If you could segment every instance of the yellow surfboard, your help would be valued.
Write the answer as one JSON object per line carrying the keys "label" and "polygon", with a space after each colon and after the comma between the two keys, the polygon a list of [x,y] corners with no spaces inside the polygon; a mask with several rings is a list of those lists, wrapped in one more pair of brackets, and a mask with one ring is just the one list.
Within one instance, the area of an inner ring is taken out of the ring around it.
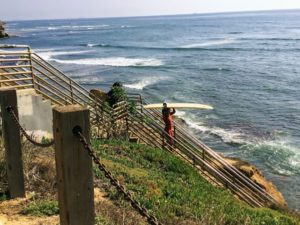
{"label": "yellow surfboard", "polygon": [[[178,108],[195,109],[201,109],[212,110],[213,108],[212,106],[208,105],[192,103],[167,103],[167,107],[170,108]],[[146,109],[156,109],[163,108],[163,103],[157,103],[155,104],[149,104],[142,106]]]}

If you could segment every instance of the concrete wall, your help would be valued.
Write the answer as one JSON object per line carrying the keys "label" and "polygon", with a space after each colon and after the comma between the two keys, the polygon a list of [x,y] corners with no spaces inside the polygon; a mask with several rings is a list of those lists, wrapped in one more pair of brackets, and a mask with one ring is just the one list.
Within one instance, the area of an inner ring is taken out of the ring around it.
{"label": "concrete wall", "polygon": [[41,140],[43,137],[48,138],[53,138],[52,123],[53,119],[52,112],[52,108],[51,104],[49,100],[43,100],[41,95],[37,94],[34,89],[26,89],[17,91],[17,99],[18,103],[19,117],[20,121],[23,126],[28,132],[33,134],[33,135],[37,140]]}

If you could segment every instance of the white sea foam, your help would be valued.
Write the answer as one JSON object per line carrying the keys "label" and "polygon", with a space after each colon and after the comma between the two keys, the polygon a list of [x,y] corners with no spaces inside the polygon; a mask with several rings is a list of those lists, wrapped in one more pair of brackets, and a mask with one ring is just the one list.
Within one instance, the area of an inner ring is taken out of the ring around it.
{"label": "white sea foam", "polygon": [[198,119],[196,119],[189,113],[180,111],[176,111],[176,115],[184,120],[189,127],[196,130],[196,131],[210,135],[213,135],[219,137],[223,142],[231,144],[248,144],[251,137],[247,137],[247,135],[235,130],[228,129],[224,129],[219,127],[210,127],[206,125]]}
{"label": "white sea foam", "polygon": [[92,85],[104,82],[104,79],[101,77],[95,77],[87,76],[89,77],[84,78],[86,77],[77,78],[76,81],[80,83],[80,84],[87,85]]}
{"label": "white sea foam", "polygon": [[104,44],[99,44],[91,43],[87,43],[86,46],[88,47],[92,47],[90,48],[95,47],[105,47],[110,45]]}
{"label": "white sea foam", "polygon": [[35,51],[45,60],[53,60],[53,61],[57,60],[53,58],[54,56],[69,55],[80,54],[89,52],[91,51],[53,51],[49,50],[51,51]]}
{"label": "white sea foam", "polygon": [[[54,26],[50,26],[46,28],[49,30],[55,30],[72,29],[80,29],[84,28],[89,29],[94,29],[108,27],[110,26],[106,24],[102,24],[100,25],[70,25]],[[47,27],[43,27],[41,28],[45,28]]]}
{"label": "white sea foam", "polygon": [[154,58],[135,58],[115,57],[112,57],[108,58],[90,58],[74,60],[66,60],[52,59],[58,63],[67,64],[90,65],[96,65],[111,66],[120,67],[137,66],[135,67],[144,66],[151,66],[155,67],[163,65],[163,63],[161,60]]}
{"label": "white sea foam", "polygon": [[134,28],[135,26],[126,25],[122,25],[121,28]]}
{"label": "white sea foam", "polygon": [[236,42],[236,39],[233,39],[229,38],[227,39],[220,40],[214,41],[210,41],[201,43],[187,44],[189,45],[180,46],[183,48],[199,48],[213,46],[219,45],[223,45],[230,44]]}
{"label": "white sea foam", "polygon": [[274,140],[272,141],[265,141],[255,144],[251,143],[247,145],[243,146],[244,153],[246,157],[249,156],[253,157],[254,156],[258,158],[263,159],[263,163],[264,163],[278,174],[288,176],[296,174],[300,174],[300,154],[299,150],[294,147],[286,140]]}
{"label": "white sea foam", "polygon": [[104,46],[108,46],[105,44],[97,44],[90,43],[86,44],[87,47],[91,47]]}
{"label": "white sea foam", "polygon": [[160,81],[167,79],[167,77],[146,77],[141,80],[135,83],[128,84],[124,84],[124,86],[128,88],[133,89],[141,90],[150,85],[152,85],[159,82]]}
{"label": "white sea foam", "polygon": [[241,131],[220,128],[218,127],[210,127],[205,124],[197,119],[197,120],[187,112],[177,111],[176,115],[185,120],[185,121],[190,128],[202,133],[210,135],[214,135],[222,139],[223,142],[231,144],[237,144],[241,145],[242,153],[244,158],[248,157],[261,159],[264,164],[270,168],[275,172],[282,175],[290,176],[296,174],[300,174],[300,151],[292,145],[290,141],[286,139],[265,140],[259,137],[256,138]]}

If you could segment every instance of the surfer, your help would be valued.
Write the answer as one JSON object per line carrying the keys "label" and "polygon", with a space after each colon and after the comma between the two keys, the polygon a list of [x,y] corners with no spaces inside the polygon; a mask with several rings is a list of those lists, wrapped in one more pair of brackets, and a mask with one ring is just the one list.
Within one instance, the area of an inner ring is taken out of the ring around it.
{"label": "surfer", "polygon": [[[164,130],[170,135],[168,136],[173,137],[173,119],[172,114],[173,116],[176,112],[175,108],[173,108],[172,112],[168,107],[166,102],[164,102],[163,105],[162,113],[164,122],[165,124],[165,128]],[[168,144],[173,145],[173,141],[172,138],[169,138]]]}

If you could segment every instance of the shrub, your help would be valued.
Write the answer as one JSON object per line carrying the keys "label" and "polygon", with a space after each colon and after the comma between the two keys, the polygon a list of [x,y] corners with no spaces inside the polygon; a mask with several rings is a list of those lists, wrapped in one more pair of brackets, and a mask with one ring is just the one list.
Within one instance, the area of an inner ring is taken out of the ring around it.
{"label": "shrub", "polygon": [[59,213],[58,203],[57,201],[49,200],[38,200],[40,201],[35,201],[30,203],[23,209],[21,213],[26,215],[41,216],[50,216],[55,215]]}

